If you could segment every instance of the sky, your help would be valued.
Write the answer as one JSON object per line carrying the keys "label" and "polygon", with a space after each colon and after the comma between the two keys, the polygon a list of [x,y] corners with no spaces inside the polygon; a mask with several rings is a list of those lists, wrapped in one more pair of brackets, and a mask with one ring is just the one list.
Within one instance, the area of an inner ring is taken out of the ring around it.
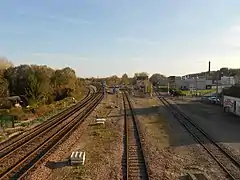
{"label": "sky", "polygon": [[136,72],[160,73],[168,76],[173,75],[183,75],[196,72],[208,71],[208,61],[211,61],[211,70],[216,70],[222,67],[240,68],[240,0],[203,0],[199,1],[191,0],[80,0],[43,0],[39,1],[25,0],[0,0],[0,56],[6,57],[16,65],[23,64],[45,64],[53,68],[62,68],[68,66],[74,69],[79,77],[101,77],[115,75],[120,76],[125,73],[131,76]]}

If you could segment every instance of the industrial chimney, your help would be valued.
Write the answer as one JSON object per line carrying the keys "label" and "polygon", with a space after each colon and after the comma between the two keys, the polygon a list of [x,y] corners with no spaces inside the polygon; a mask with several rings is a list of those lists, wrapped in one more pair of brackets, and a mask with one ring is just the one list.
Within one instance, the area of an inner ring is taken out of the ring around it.
{"label": "industrial chimney", "polygon": [[211,62],[209,61],[208,71],[208,75],[210,75],[211,67]]}

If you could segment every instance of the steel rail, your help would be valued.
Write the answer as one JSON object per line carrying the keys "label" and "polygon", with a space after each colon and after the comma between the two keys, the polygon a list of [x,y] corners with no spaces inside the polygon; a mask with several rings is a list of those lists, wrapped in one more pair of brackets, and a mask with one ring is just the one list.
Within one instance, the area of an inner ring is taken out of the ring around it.
{"label": "steel rail", "polygon": [[[3,146],[0,149],[0,158],[4,156],[10,148],[11,151],[11,148],[18,145],[18,143],[23,141],[29,138],[35,134],[39,133],[42,129],[44,129],[48,126],[56,122],[58,119],[63,118],[68,114],[72,112],[78,108],[88,100],[94,92],[92,92],[91,92],[91,88],[89,88],[87,95],[79,102],[76,104],[66,109],[65,109],[59,113],[56,114],[48,119],[42,123],[36,126],[27,132],[22,134],[17,137],[13,138],[15,139],[10,139],[0,144],[0,146]],[[92,90],[93,91],[93,88]]]}
{"label": "steel rail", "polygon": [[[169,102],[166,98],[157,93],[158,98],[159,98],[164,105],[172,112],[174,116],[183,126],[194,138],[209,154],[219,165],[225,172],[228,176],[228,178],[232,179],[233,180],[238,179],[240,178],[239,173],[240,169],[240,165],[238,161],[230,154],[217,144],[215,140],[212,138],[202,129],[180,110],[175,106]],[[225,166],[229,165],[229,162],[224,164],[222,161],[224,160],[229,160],[231,164],[232,163],[231,167],[235,170],[234,174],[228,167]],[[206,139],[212,145],[214,145],[210,147],[213,149],[215,148],[215,152],[210,149],[209,145],[205,145],[206,143]],[[219,157],[220,152],[224,156]],[[227,157],[225,159],[221,160],[219,159],[222,158]],[[205,141],[202,139],[205,138]],[[217,154],[215,153],[218,152]]]}
{"label": "steel rail", "polygon": [[70,134],[78,125],[82,123],[85,118],[86,118],[102,99],[104,95],[100,94],[98,96],[97,94],[92,102],[93,103],[88,104],[86,108],[82,111],[80,115],[76,117],[72,120],[59,131],[48,138],[35,149],[27,154],[24,158],[12,167],[7,171],[2,174],[1,173],[0,179],[4,179],[8,178],[13,179],[17,179],[21,178],[27,174],[36,164],[38,162],[43,158],[44,158],[46,154],[50,151],[58,144]]}
{"label": "steel rail", "polygon": [[142,144],[140,136],[140,131],[137,124],[135,114],[133,110],[132,105],[129,98],[127,93],[125,91],[123,97],[124,106],[124,110],[125,130],[125,140],[126,146],[125,144],[126,162],[126,177],[125,175],[126,180],[129,180],[133,178],[136,179],[144,179],[148,180],[150,178],[149,177],[147,169],[146,162],[143,151],[142,146]]}

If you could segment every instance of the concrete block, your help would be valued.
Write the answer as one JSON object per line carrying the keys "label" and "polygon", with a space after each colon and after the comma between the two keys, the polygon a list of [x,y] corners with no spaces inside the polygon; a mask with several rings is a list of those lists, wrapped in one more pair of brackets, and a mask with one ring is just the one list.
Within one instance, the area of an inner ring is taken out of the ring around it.
{"label": "concrete block", "polygon": [[77,152],[72,152],[71,156],[70,157],[70,161],[71,165],[84,165],[86,156],[85,153],[86,152],[79,151],[75,151]]}
{"label": "concrete block", "polygon": [[105,118],[97,118],[96,121],[97,124],[104,124],[106,120]]}

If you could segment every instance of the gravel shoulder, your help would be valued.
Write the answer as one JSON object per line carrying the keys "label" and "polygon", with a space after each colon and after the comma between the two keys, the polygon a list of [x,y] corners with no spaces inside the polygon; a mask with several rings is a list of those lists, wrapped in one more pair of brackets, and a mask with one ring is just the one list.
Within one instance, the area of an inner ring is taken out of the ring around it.
{"label": "gravel shoulder", "polygon": [[160,102],[157,97],[149,98],[139,98],[136,97],[132,98],[137,116],[145,142],[146,146],[145,145],[146,151],[145,156],[147,160],[150,178],[156,180],[162,179],[165,180],[176,180],[184,176],[187,172],[194,173],[203,173],[207,175],[211,179],[225,179],[224,175],[222,171],[219,167],[200,145],[197,144],[189,134],[172,115],[165,108]]}
{"label": "gravel shoulder", "polygon": [[[58,146],[56,150],[49,155],[27,179],[42,180],[72,180],[79,179],[88,180],[121,179],[122,175],[121,173],[122,164],[123,142],[123,118],[122,99],[118,98],[114,95],[108,95],[94,111],[84,122],[83,124],[78,127],[68,139]],[[86,160],[84,166],[77,166],[73,167],[68,165],[68,159],[72,152],[77,150],[86,151]],[[95,121],[96,117],[104,117],[108,116],[105,125],[95,125]],[[119,108],[110,108],[110,105],[117,106]]]}
{"label": "gravel shoulder", "polygon": [[[240,153],[240,135],[239,131],[240,127],[240,117],[235,116],[230,114],[224,113],[222,108],[218,106],[206,104],[203,103],[190,101],[175,100],[172,102],[175,102],[180,109],[184,112],[197,124],[220,144],[227,148],[231,153],[237,157],[239,157]],[[239,160],[240,162],[240,158],[238,158]]]}

